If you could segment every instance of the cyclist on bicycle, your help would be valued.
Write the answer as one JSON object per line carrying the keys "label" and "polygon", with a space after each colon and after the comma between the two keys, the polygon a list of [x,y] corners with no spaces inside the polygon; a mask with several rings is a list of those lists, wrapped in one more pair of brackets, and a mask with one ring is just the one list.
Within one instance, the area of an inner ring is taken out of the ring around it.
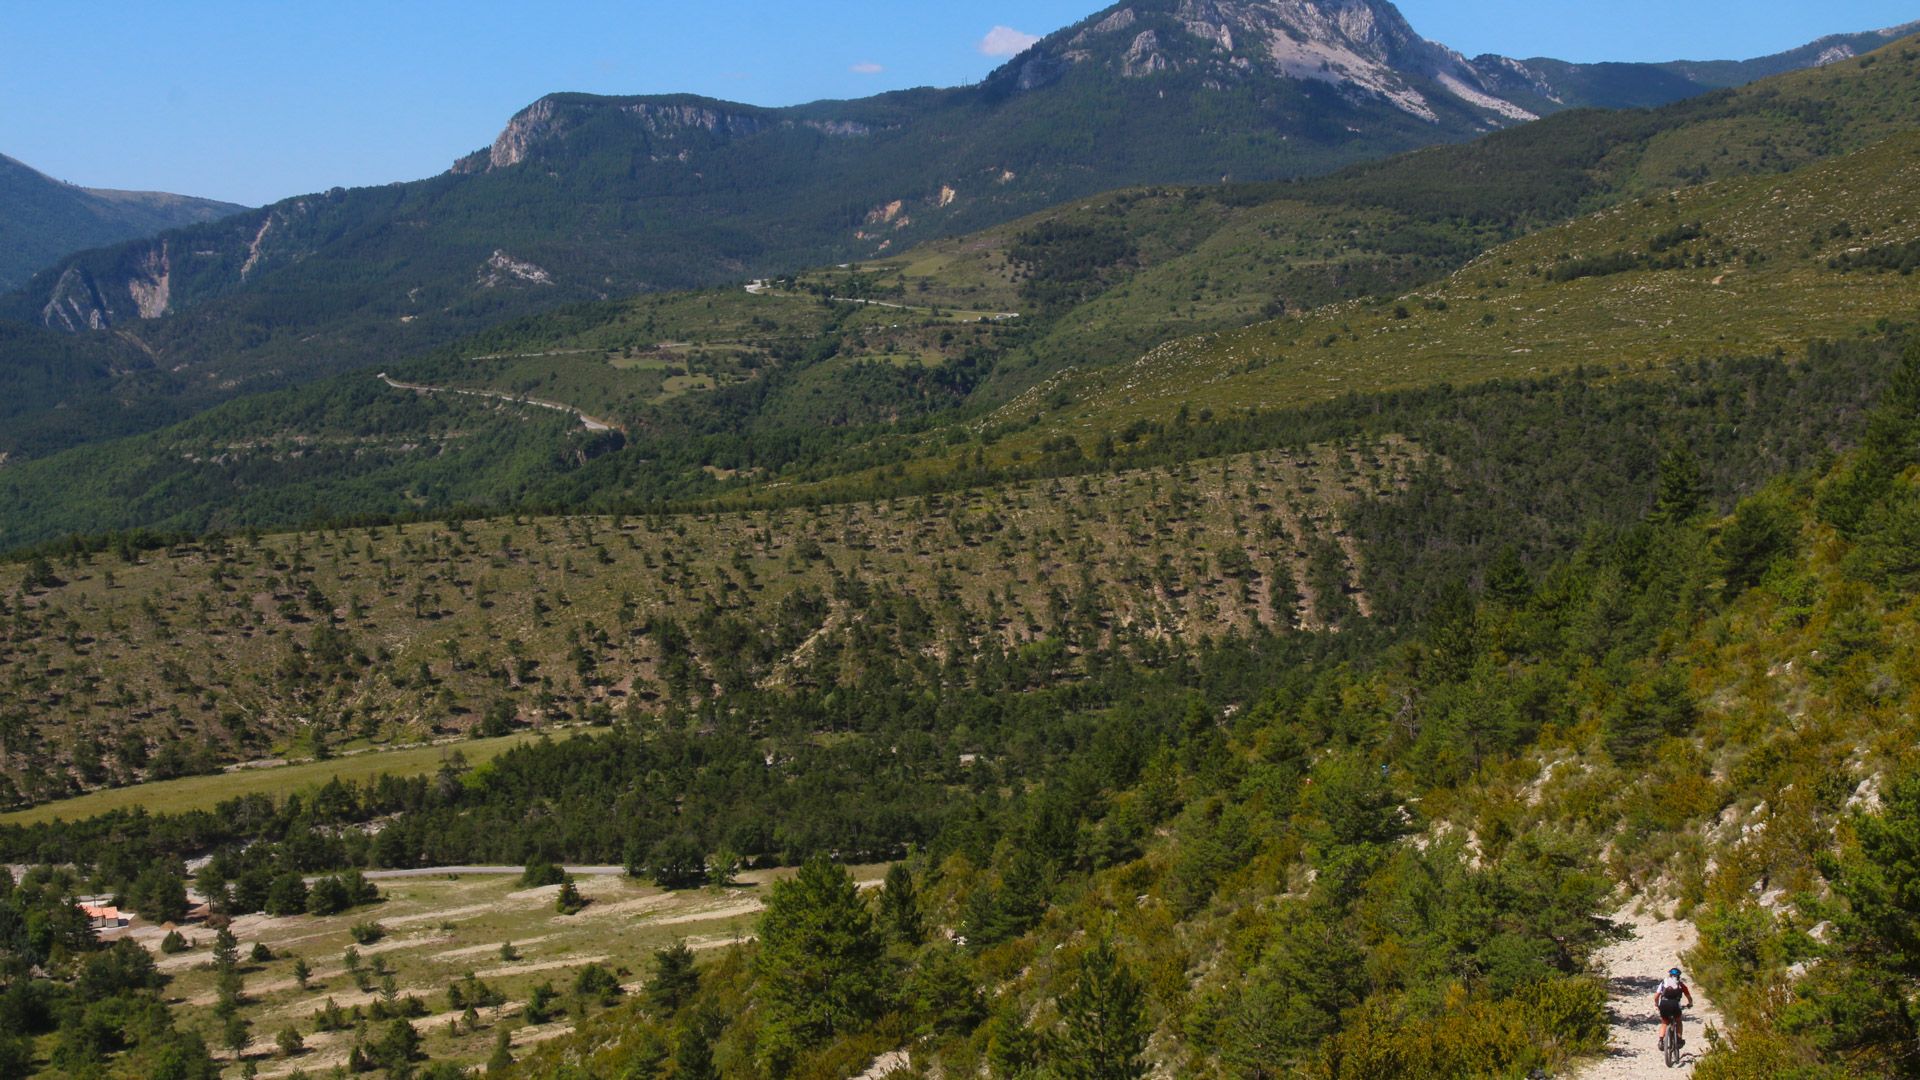
{"label": "cyclist on bicycle", "polygon": [[1684,1040],[1679,1037],[1681,1020],[1682,1000],[1688,1009],[1693,1006],[1690,990],[1681,977],[1681,969],[1671,968],[1665,979],[1660,983],[1655,995],[1655,1003],[1661,1022],[1660,1040],[1657,1044],[1664,1047],[1669,1028],[1673,1029],[1678,1045],[1684,1045]]}

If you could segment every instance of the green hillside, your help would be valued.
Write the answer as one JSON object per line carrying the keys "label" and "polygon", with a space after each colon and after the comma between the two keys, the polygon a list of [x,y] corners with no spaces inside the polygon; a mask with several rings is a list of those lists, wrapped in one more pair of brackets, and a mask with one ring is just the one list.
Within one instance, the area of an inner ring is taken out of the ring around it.
{"label": "green hillside", "polygon": [[[6,859],[74,864],[35,872],[0,901],[44,919],[63,892],[111,888],[156,911],[185,853],[224,849],[196,880],[234,921],[238,948],[272,943],[248,962],[173,962],[129,982],[25,980],[72,1010],[28,1017],[8,1050],[63,1077],[84,1061],[132,1075],[166,1054],[320,1070],[359,1059],[442,1069],[483,1061],[539,1078],[647,1074],[686,1049],[717,1076],[855,1075],[882,1053],[1013,1077],[1058,1063],[1091,1022],[1079,1001],[1108,1002],[1128,1060],[1219,1076],[1299,1068],[1330,1076],[1487,1076],[1567,1066],[1600,1049],[1609,1023],[1597,966],[1607,944],[1670,915],[1702,928],[1688,971],[1728,1025],[1698,1064],[1704,1075],[1786,1077],[1798,1063],[1898,1061],[1902,1035],[1833,1007],[1898,1001],[1904,976],[1883,935],[1913,913],[1878,886],[1911,823],[1907,482],[1920,401],[1920,350],[1909,349],[1876,413],[1862,422],[1892,342],[1828,345],[1797,364],[1704,365],[1663,378],[1572,378],[1350,401],[1339,417],[1456,433],[1450,448],[1369,440],[979,493],[800,513],[532,521],[298,534],[18,570],[8,637],[13,701],[72,718],[58,772],[126,777],[237,752],[418,738],[429,722],[476,729],[579,718],[608,730],[507,750],[476,769],[450,755],[435,776],[333,784],[297,797],[238,796],[211,809],[0,826]],[[523,889],[388,881],[381,906],[300,914],[274,892],[303,869],[530,862]],[[71,1050],[73,1025],[153,1000],[168,981],[179,998],[126,1049]],[[543,859],[623,864],[662,888],[595,882],[552,915],[556,885],[528,891]],[[780,975],[814,963],[854,988],[831,1024],[813,1020]],[[821,852],[900,862],[865,900]],[[687,884],[732,878],[738,864],[808,864],[784,886],[757,875],[703,901]],[[675,927],[711,951],[691,976],[672,977]],[[10,955],[72,947],[46,922]],[[313,961],[315,988],[281,975],[289,954]],[[369,954],[329,961],[352,921]]]}
{"label": "green hillside", "polygon": [[153,235],[169,229],[211,221],[244,211],[245,207],[213,200],[156,192],[87,189],[57,181],[12,158],[0,154],[0,291],[10,291],[26,284],[32,275],[77,252]]}
{"label": "green hillside", "polygon": [[[1139,419],[1159,419],[1178,406],[1270,409],[1336,394],[1528,375],[1583,365],[1642,367],[1723,356],[1798,352],[1806,338],[1850,337],[1920,313],[1920,283],[1901,269],[1920,229],[1907,210],[1920,195],[1920,135],[1906,133],[1842,158],[1777,177],[1712,182],[1621,205],[1498,247],[1443,281],[1404,295],[1331,305],[1302,316],[1170,343],[1121,368],[1067,373],[1048,385],[1077,404],[1036,431],[1037,438],[1098,435]],[[1016,402],[1001,415],[1018,415],[1032,405]]]}

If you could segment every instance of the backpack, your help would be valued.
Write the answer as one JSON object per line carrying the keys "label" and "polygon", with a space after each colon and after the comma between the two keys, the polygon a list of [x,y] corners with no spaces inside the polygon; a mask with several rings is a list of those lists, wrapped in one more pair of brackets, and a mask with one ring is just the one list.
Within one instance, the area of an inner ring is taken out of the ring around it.
{"label": "backpack", "polygon": [[1684,988],[1684,983],[1679,979],[1669,975],[1662,983],[1659,990],[1660,995],[1663,1000],[1677,1002],[1680,998]]}

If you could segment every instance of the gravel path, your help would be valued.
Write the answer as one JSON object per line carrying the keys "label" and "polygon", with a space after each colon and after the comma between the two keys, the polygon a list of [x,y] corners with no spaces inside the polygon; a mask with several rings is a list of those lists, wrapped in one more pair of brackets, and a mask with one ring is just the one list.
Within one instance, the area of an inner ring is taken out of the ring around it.
{"label": "gravel path", "polygon": [[[1639,1080],[1669,1073],[1655,1044],[1659,1033],[1659,1022],[1652,1003],[1653,992],[1670,967],[1686,967],[1680,955],[1695,945],[1698,933],[1692,923],[1682,920],[1657,921],[1650,916],[1636,914],[1627,919],[1635,936],[1604,949],[1598,957],[1608,976],[1611,1025],[1609,1044],[1604,1056],[1575,1071],[1578,1080]],[[1685,1013],[1682,1069],[1690,1068],[1706,1050],[1705,1027],[1709,1022],[1724,1032],[1725,1024],[1689,973],[1688,980],[1696,1006]]]}

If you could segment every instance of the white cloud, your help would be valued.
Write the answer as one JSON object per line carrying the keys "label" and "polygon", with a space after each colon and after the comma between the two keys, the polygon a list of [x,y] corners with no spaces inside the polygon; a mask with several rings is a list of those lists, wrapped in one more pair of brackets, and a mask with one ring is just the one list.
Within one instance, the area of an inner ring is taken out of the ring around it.
{"label": "white cloud", "polygon": [[1039,41],[1040,37],[1019,31],[1003,25],[997,25],[977,43],[977,50],[984,55],[1010,57],[1018,54]]}
{"label": "white cloud", "polygon": [[863,62],[851,66],[849,70],[855,73],[868,74],[873,74],[882,72],[885,70],[883,66],[872,62]]}

